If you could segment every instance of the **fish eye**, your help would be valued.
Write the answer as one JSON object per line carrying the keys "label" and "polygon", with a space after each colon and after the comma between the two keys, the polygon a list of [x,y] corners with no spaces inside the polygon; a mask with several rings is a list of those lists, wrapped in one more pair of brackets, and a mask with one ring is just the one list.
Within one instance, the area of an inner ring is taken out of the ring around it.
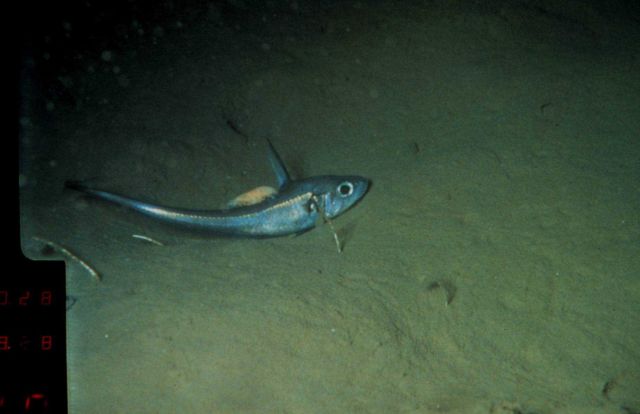
{"label": "fish eye", "polygon": [[343,197],[347,197],[351,195],[353,192],[353,184],[350,182],[344,182],[340,184],[339,184],[337,188],[337,191],[339,195]]}

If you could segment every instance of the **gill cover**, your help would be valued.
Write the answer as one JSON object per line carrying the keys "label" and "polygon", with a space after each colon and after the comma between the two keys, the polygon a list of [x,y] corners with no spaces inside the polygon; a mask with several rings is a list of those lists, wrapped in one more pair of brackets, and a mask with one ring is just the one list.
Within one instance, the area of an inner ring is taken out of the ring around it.
{"label": "gill cover", "polygon": [[327,182],[324,189],[320,192],[321,206],[324,215],[329,218],[333,218],[343,213],[354,205],[364,196],[368,189],[369,185],[368,179],[358,176],[327,176],[324,178]]}

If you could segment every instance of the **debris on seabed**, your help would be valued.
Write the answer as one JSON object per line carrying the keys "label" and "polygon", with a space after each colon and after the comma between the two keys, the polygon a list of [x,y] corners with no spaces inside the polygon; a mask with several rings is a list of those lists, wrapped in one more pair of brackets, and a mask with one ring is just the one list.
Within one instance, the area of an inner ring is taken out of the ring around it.
{"label": "debris on seabed", "polygon": [[155,245],[160,246],[165,246],[165,244],[157,240],[147,236],[137,234],[133,234],[132,237],[136,239],[142,240]]}
{"label": "debris on seabed", "polygon": [[102,280],[101,275],[94,269],[85,261],[72,252],[66,248],[54,242],[37,236],[32,236],[33,240],[35,240],[44,244],[54,250],[59,252],[66,257],[76,262],[82,266],[91,276],[99,282]]}

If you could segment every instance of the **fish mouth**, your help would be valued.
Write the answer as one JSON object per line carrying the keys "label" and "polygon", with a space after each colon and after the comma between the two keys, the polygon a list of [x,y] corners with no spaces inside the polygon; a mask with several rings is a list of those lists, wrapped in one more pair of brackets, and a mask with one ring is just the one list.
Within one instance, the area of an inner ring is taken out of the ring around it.
{"label": "fish mouth", "polygon": [[358,200],[362,199],[370,190],[373,184],[373,183],[370,179],[364,178],[360,179],[362,180],[361,182],[364,188],[363,188],[362,192],[358,198]]}
{"label": "fish mouth", "polygon": [[373,185],[373,182],[370,180],[369,179],[365,179],[365,189],[363,193],[363,196],[367,194]]}
{"label": "fish mouth", "polygon": [[370,190],[372,186],[372,181],[364,177],[360,177],[358,182],[359,192],[357,196],[349,206],[343,212],[350,209],[361,202],[361,201]]}

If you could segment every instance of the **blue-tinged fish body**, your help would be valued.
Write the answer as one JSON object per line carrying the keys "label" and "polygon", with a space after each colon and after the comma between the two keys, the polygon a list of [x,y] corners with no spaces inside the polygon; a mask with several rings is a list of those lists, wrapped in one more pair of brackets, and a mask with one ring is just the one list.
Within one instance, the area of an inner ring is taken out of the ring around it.
{"label": "blue-tinged fish body", "polygon": [[280,158],[270,142],[270,160],[280,186],[278,193],[256,204],[221,210],[196,210],[168,207],[152,204],[114,193],[89,187],[77,182],[66,182],[67,187],[130,209],[152,219],[184,229],[214,235],[244,237],[276,237],[305,232],[313,228],[322,216],[329,219],[340,215],[359,201],[367,191],[369,183],[367,179],[357,176],[318,176],[300,180],[291,180]]}

